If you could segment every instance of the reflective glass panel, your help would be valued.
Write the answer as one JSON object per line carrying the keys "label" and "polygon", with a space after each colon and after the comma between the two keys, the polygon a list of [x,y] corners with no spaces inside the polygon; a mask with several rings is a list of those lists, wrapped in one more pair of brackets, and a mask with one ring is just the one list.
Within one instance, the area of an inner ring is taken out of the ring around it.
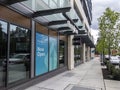
{"label": "reflective glass panel", "polygon": [[6,61],[7,53],[7,23],[2,21],[0,21],[0,86],[4,86],[5,82],[5,76],[6,68],[6,64],[3,62]]}
{"label": "reflective glass panel", "polygon": [[[31,3],[35,3],[31,0],[28,0],[23,2],[25,3],[23,4],[28,5],[26,6],[32,9],[33,8],[33,4]],[[34,1],[35,1],[36,0],[34,0]]]}
{"label": "reflective glass panel", "polygon": [[59,40],[59,65],[60,67],[64,66],[65,62],[65,41],[61,40]]}
{"label": "reflective glass panel", "polygon": [[11,83],[19,80],[23,80],[29,78],[30,68],[30,30],[14,25],[10,25],[10,47],[9,58],[8,73],[8,83]]}
{"label": "reflective glass panel", "polygon": [[45,10],[50,9],[61,8],[70,6],[70,1],[68,0],[26,0],[28,1],[23,1],[22,3],[31,9],[35,11]]}
{"label": "reflective glass panel", "polygon": [[75,64],[79,63],[78,64],[81,62],[81,55],[80,57],[81,53],[81,46],[79,45],[75,45],[74,48],[74,56]]}
{"label": "reflective glass panel", "polygon": [[49,5],[51,9],[52,8],[57,8],[58,7],[56,3],[57,2],[55,2],[52,0],[51,0]]}
{"label": "reflective glass panel", "polygon": [[56,31],[50,30],[49,31],[49,71],[51,71],[55,69],[57,69],[58,65],[58,42],[57,44],[58,40],[58,35]]}
{"label": "reflective glass panel", "polygon": [[49,0],[42,0],[48,5],[49,4]]}
{"label": "reflective glass panel", "polygon": [[62,67],[66,65],[67,63],[67,36],[63,35],[59,33],[59,67]]}
{"label": "reflective glass panel", "polygon": [[58,61],[57,56],[57,38],[51,37],[49,37],[49,69],[50,71],[56,69],[57,69],[57,64],[58,62],[57,59]]}

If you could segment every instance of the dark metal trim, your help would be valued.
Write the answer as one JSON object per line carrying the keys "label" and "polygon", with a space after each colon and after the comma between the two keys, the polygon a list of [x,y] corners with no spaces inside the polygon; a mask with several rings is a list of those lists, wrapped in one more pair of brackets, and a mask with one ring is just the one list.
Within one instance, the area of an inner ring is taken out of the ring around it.
{"label": "dark metal trim", "polygon": [[50,67],[49,69],[50,65],[50,57],[49,59],[50,55],[50,29],[48,29],[48,74],[50,71]]}
{"label": "dark metal trim", "polygon": [[59,66],[59,32],[57,32],[57,69]]}
{"label": "dark metal trim", "polygon": [[64,31],[66,32],[62,32],[66,35],[75,35],[77,34],[72,32],[74,31]]}
{"label": "dark metal trim", "polygon": [[79,29],[78,34],[86,34],[85,30],[80,30]]}
{"label": "dark metal trim", "polygon": [[53,9],[45,10],[37,11],[32,14],[32,18],[38,17],[41,16],[50,15],[54,14],[61,13],[69,12],[71,8],[72,7],[64,7],[66,8],[61,8]]}
{"label": "dark metal trim", "polygon": [[[59,20],[57,21],[52,21],[48,23],[48,26],[61,24],[66,24],[68,20]],[[75,23],[79,20],[77,19],[76,19],[71,20]]]}
{"label": "dark metal trim", "polygon": [[84,26],[78,26],[79,30],[80,29]]}
{"label": "dark metal trim", "polygon": [[9,5],[20,2],[25,1],[27,0],[0,0],[0,4],[1,3],[5,5]]}
{"label": "dark metal trim", "polygon": [[68,20],[69,20],[72,25],[75,26],[75,27],[78,31],[79,29],[75,24],[72,19],[69,18],[69,15],[68,17],[66,13],[63,13],[63,16]]}
{"label": "dark metal trim", "polygon": [[60,27],[59,29],[58,27],[58,31],[70,30],[69,29],[71,28],[67,27]]}
{"label": "dark metal trim", "polygon": [[59,55],[60,49],[59,51],[60,43],[60,36],[59,32],[57,32],[58,34],[58,54],[57,52],[58,58],[58,67],[60,67],[59,61],[59,57],[60,53]]}
{"label": "dark metal trim", "polygon": [[82,43],[86,43],[86,45],[94,48],[95,46],[93,42],[88,35],[80,35],[82,36],[78,36],[76,37],[81,37]]}
{"label": "dark metal trim", "polygon": [[7,26],[7,35],[8,33],[7,38],[7,58],[6,62],[7,60],[6,67],[6,73],[5,77],[6,77],[5,83],[5,87],[9,86],[8,85],[8,72],[9,74],[8,69],[9,59],[10,47],[10,23],[8,21]]}

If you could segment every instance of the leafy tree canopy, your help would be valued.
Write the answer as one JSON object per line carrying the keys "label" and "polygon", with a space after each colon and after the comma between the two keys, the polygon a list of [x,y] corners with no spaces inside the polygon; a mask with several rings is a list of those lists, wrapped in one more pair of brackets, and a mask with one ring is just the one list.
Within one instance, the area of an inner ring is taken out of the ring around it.
{"label": "leafy tree canopy", "polygon": [[118,12],[116,12],[110,9],[111,8],[106,8],[106,9],[102,16],[101,17],[100,16],[98,20],[99,24],[99,28],[100,32],[99,33],[99,37],[98,42],[96,48],[99,53],[103,53],[108,54],[108,48],[111,49],[118,49],[119,47],[120,33],[120,13]]}

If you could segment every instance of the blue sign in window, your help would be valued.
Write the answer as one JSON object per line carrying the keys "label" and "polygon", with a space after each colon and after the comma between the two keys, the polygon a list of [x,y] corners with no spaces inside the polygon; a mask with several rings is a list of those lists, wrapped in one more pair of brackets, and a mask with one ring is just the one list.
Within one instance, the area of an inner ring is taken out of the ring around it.
{"label": "blue sign in window", "polygon": [[39,33],[36,33],[36,59],[35,72],[36,77],[37,76],[45,73],[48,72],[48,37],[49,36],[45,35]]}

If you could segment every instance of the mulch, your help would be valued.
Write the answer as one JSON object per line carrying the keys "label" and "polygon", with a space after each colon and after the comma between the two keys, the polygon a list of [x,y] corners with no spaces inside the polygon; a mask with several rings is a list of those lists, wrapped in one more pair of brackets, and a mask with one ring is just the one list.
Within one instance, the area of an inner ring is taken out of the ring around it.
{"label": "mulch", "polygon": [[111,75],[111,74],[106,68],[102,68],[103,78],[106,79],[112,80]]}

